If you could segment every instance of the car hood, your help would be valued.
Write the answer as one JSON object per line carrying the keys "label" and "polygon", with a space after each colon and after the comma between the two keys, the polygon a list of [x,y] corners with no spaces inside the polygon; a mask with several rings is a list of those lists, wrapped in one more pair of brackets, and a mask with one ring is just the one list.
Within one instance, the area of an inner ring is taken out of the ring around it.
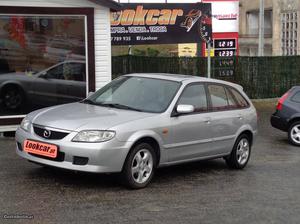
{"label": "car hood", "polygon": [[16,78],[22,78],[27,77],[25,78],[29,77],[23,72],[17,72],[15,73],[1,73],[0,76],[1,79],[5,79]]}
{"label": "car hood", "polygon": [[141,119],[153,116],[156,114],[139,112],[134,111],[117,109],[98,106],[80,103],[72,103],[59,106],[51,107],[40,110],[30,115],[33,124],[71,131],[92,130],[106,130],[117,125],[132,121],[133,120]]}

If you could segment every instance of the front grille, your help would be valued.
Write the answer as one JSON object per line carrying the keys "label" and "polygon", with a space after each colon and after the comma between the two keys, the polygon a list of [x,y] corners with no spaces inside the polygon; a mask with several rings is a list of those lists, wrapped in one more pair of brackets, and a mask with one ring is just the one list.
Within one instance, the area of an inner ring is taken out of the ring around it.
{"label": "front grille", "polygon": [[30,155],[36,157],[48,160],[59,162],[63,162],[65,158],[65,153],[61,152],[58,152],[57,157],[55,158],[48,157],[44,156],[31,153],[29,153]]}
{"label": "front grille", "polygon": [[[45,139],[58,140],[62,139],[68,135],[70,133],[64,132],[55,131],[53,130],[44,128],[36,126],[33,126],[33,127],[35,134]],[[51,134],[48,135],[45,135],[45,131],[46,131]]]}

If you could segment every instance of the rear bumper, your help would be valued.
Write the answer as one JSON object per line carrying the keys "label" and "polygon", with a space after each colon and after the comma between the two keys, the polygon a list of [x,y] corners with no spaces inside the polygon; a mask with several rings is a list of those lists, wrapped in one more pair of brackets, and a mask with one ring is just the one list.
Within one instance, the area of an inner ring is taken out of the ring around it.
{"label": "rear bumper", "polygon": [[288,126],[288,122],[284,119],[274,114],[271,117],[271,124],[273,127],[283,131],[287,132],[289,127]]}

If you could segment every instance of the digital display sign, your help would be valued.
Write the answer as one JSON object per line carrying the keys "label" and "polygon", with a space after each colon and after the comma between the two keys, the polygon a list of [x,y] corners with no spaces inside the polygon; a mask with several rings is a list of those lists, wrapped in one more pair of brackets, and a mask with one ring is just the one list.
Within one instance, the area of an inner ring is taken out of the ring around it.
{"label": "digital display sign", "polygon": [[220,49],[235,48],[236,50],[236,39],[215,39],[214,42],[214,47],[218,49]]}

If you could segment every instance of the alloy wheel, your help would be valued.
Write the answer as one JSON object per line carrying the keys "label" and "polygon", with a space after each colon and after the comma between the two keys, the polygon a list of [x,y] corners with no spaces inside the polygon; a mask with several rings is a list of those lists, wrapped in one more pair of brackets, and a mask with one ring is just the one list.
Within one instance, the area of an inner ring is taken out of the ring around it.
{"label": "alloy wheel", "polygon": [[15,109],[19,107],[21,105],[22,101],[22,97],[18,91],[16,90],[10,90],[6,92],[4,96],[4,103],[7,108],[11,109]]}
{"label": "alloy wheel", "polygon": [[132,161],[131,170],[132,177],[136,183],[142,184],[146,182],[148,182],[147,181],[151,175],[153,170],[153,159],[152,155],[148,149],[140,149],[135,155]]}
{"label": "alloy wheel", "polygon": [[237,147],[237,149],[236,153],[237,161],[240,165],[244,165],[248,160],[248,159],[250,152],[250,147],[249,142],[246,138],[242,138],[239,143]]}
{"label": "alloy wheel", "polygon": [[300,123],[299,125],[295,125],[292,129],[290,133],[291,136],[290,136],[295,143],[300,144]]}

